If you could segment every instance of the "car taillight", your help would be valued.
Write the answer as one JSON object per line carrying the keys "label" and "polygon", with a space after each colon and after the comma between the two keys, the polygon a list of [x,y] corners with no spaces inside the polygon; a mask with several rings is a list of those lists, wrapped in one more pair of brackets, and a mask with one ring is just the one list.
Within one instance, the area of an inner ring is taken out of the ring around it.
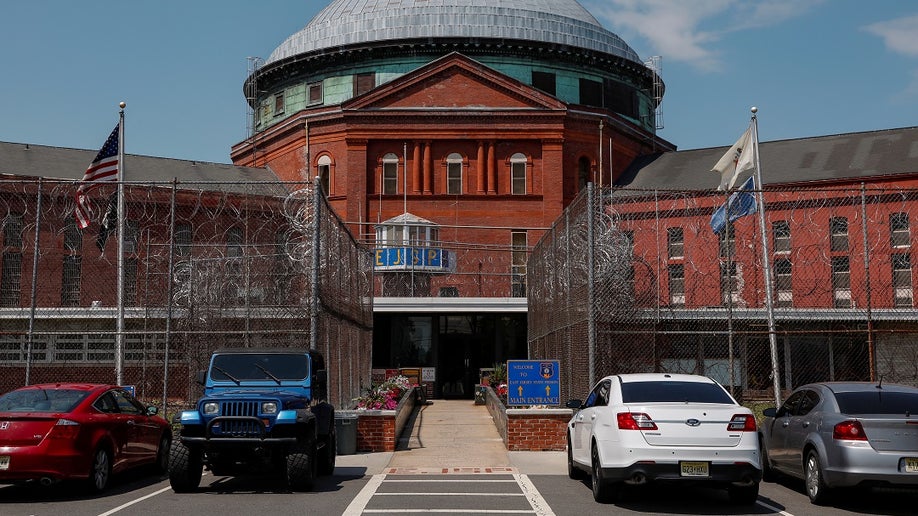
{"label": "car taillight", "polygon": [[74,421],[66,419],[59,419],[47,437],[50,439],[75,439],[79,432],[80,428],[80,424]]}
{"label": "car taillight", "polygon": [[728,431],[756,432],[757,428],[755,417],[748,414],[737,414],[732,417],[728,425]]}
{"label": "car taillight", "polygon": [[657,430],[658,428],[648,414],[640,413],[622,412],[617,414],[618,428],[624,430]]}
{"label": "car taillight", "polygon": [[835,425],[833,429],[833,439],[840,440],[848,440],[865,441],[868,439],[860,422],[855,420],[850,420],[841,422]]}

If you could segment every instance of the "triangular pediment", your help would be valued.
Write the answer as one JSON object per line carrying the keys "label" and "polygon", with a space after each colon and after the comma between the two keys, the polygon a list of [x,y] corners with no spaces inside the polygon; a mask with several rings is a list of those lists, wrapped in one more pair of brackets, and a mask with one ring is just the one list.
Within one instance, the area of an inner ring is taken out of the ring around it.
{"label": "triangular pediment", "polygon": [[552,110],[565,109],[566,104],[554,97],[498,72],[459,53],[453,53],[430,63],[343,104],[342,108],[349,110],[391,110],[424,108],[429,109],[538,109]]}

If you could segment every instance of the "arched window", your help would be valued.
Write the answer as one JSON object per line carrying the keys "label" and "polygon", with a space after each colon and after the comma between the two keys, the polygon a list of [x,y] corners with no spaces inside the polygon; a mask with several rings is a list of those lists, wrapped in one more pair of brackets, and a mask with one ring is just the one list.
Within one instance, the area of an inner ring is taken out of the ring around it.
{"label": "arched window", "polygon": [[388,195],[393,195],[398,193],[398,171],[399,159],[397,155],[393,153],[387,153],[382,160],[382,193]]}
{"label": "arched window", "polygon": [[322,190],[327,197],[330,193],[331,158],[327,155],[322,155],[317,162],[317,173]]}
{"label": "arched window", "polygon": [[515,153],[510,157],[511,177],[511,193],[515,195],[526,195],[526,177],[527,157],[521,153]]}
{"label": "arched window", "polygon": [[588,157],[581,157],[578,163],[578,191],[585,189],[588,182],[590,182],[591,163]]}
{"label": "arched window", "polygon": [[452,153],[447,156],[447,194],[457,195],[462,193],[463,167],[463,157],[457,153]]}

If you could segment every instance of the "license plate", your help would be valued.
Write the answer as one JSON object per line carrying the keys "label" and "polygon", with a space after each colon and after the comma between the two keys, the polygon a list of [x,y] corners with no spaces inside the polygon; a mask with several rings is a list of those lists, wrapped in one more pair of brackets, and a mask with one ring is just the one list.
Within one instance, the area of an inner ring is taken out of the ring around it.
{"label": "license plate", "polygon": [[681,476],[686,477],[705,477],[709,476],[709,464],[706,462],[688,462],[684,461],[680,462]]}
{"label": "license plate", "polygon": [[918,473],[918,458],[904,458],[905,468],[905,472],[910,473]]}
{"label": "license plate", "polygon": [[5,470],[9,468],[10,461],[10,457],[8,456],[0,456],[0,470]]}

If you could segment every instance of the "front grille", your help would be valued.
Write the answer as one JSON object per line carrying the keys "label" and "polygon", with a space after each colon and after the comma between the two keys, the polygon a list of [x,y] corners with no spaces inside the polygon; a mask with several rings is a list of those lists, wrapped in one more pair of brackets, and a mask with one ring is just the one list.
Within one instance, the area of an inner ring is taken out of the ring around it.
{"label": "front grille", "polygon": [[261,436],[264,428],[258,419],[248,419],[251,418],[257,418],[259,401],[228,401],[221,402],[219,424],[213,426],[213,434],[228,437],[257,437]]}
{"label": "front grille", "polygon": [[255,401],[226,401],[221,403],[220,414],[224,416],[258,416],[258,406],[259,402]]}

